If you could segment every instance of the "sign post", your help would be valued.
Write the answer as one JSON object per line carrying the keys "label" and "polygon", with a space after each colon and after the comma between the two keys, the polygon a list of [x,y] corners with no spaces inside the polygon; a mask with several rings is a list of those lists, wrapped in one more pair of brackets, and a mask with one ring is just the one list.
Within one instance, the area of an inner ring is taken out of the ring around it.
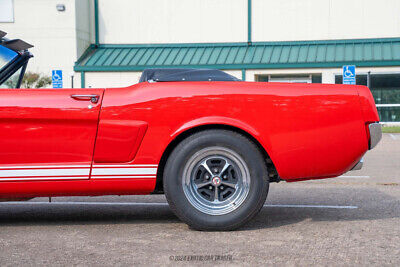
{"label": "sign post", "polygon": [[356,83],[356,67],[353,65],[344,65],[343,68],[343,78],[342,83],[345,84],[355,85]]}
{"label": "sign post", "polygon": [[53,88],[63,88],[63,83],[62,70],[52,70],[52,82]]}

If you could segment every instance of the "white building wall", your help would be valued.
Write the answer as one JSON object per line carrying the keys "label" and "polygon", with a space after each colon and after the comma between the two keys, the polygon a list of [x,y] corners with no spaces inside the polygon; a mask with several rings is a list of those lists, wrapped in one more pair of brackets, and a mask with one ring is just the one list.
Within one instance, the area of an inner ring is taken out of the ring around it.
{"label": "white building wall", "polygon": [[85,87],[98,88],[126,87],[134,84],[138,83],[142,72],[86,72],[85,75]]}
{"label": "white building wall", "polygon": [[63,0],[66,7],[65,13],[56,11],[56,3],[52,0],[38,0],[32,1],[18,0],[14,0],[14,23],[1,23],[0,28],[4,31],[8,33],[7,38],[20,38],[36,46],[30,50],[34,56],[30,61],[27,71],[42,73],[51,77],[51,69],[59,69],[63,70],[64,76],[72,71],[74,63],[72,59],[76,58],[75,25],[75,11],[74,0]]}
{"label": "white building wall", "polygon": [[282,1],[270,0],[252,0],[253,22],[253,41],[282,41],[305,40],[344,39],[371,38],[396,37],[400,36],[400,0],[286,0]]}
{"label": "white building wall", "polygon": [[147,43],[192,43],[215,42],[242,42],[247,41],[247,0],[131,0],[99,0],[100,43],[124,44]]}
{"label": "white building wall", "polygon": [[75,4],[76,28],[76,38],[77,46],[76,57],[79,58],[89,46],[90,44],[94,43],[94,28],[93,5],[93,0],[76,0]]}
{"label": "white building wall", "polygon": [[242,79],[242,71],[240,70],[222,70],[225,72],[239,79]]}
{"label": "white building wall", "polygon": [[[0,23],[0,29],[8,33],[7,38],[19,38],[35,46],[30,50],[34,56],[29,62],[27,71],[40,73],[51,77],[51,70],[63,70],[64,87],[71,87],[71,75],[75,62],[91,42],[92,34],[90,20],[90,2],[93,0],[64,0],[59,2],[52,0],[14,0],[14,22],[10,23]],[[56,10],[56,4],[64,4],[66,9],[63,13]],[[75,74],[75,85],[80,85],[80,74]]]}
{"label": "white building wall", "polygon": [[[100,43],[192,43],[215,42],[247,42],[247,0],[112,0],[99,0]],[[286,0],[282,1],[270,0],[252,0],[252,41],[282,41],[305,40],[344,39],[395,37],[400,35],[400,0]]]}

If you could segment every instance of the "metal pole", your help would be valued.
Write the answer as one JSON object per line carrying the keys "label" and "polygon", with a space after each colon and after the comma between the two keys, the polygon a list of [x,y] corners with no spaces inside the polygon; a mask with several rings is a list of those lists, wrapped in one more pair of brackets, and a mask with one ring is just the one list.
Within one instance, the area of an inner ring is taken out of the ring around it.
{"label": "metal pole", "polygon": [[98,0],[94,0],[94,12],[95,34],[95,46],[98,47],[99,45],[99,5]]}
{"label": "metal pole", "polygon": [[85,88],[85,73],[83,70],[81,73],[81,88]]}
{"label": "metal pole", "polygon": [[370,82],[371,74],[370,76],[371,72],[369,71],[368,70],[367,77],[367,87],[370,88],[371,83]]}
{"label": "metal pole", "polygon": [[248,0],[248,26],[247,24],[248,28],[248,45],[251,45],[252,41],[252,0]]}

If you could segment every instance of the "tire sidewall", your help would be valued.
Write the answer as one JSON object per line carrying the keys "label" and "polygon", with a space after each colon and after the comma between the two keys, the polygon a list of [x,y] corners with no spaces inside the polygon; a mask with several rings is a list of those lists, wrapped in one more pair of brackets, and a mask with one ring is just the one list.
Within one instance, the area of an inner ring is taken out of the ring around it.
{"label": "tire sidewall", "polygon": [[[166,196],[176,215],[193,227],[203,229],[231,228],[240,225],[248,220],[260,210],[260,201],[264,204],[269,185],[265,162],[258,148],[249,140],[241,135],[227,131],[209,130],[197,134],[186,139],[177,146],[168,159],[164,175],[164,188]],[[183,175],[184,167],[191,156],[198,151],[205,148],[214,146],[221,147],[230,149],[234,151],[241,157],[248,167],[250,175],[249,192],[241,205],[231,212],[223,215],[210,215],[202,212],[195,208],[188,200],[183,190]]]}

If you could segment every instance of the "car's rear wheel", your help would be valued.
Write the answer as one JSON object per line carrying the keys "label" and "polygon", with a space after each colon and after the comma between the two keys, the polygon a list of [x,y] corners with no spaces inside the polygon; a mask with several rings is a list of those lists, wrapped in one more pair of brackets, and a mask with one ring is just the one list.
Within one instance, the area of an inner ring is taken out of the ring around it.
{"label": "car's rear wheel", "polygon": [[265,201],[268,191],[269,184],[267,170],[264,158],[258,148],[252,141],[240,134],[225,130],[206,130],[192,135],[181,142],[172,152],[167,161],[164,172],[164,191],[171,208],[178,217],[193,228],[201,230],[231,230],[241,226],[258,213]]}

